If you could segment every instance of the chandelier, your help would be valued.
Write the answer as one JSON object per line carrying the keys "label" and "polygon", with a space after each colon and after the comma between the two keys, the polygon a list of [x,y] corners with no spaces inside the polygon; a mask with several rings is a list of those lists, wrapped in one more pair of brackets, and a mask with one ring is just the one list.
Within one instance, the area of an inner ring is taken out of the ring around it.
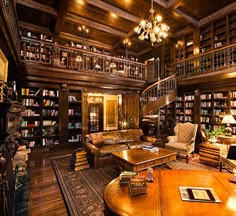
{"label": "chandelier", "polygon": [[147,20],[142,20],[137,27],[136,26],[134,30],[138,35],[139,33],[139,39],[142,40],[146,39],[150,39],[152,46],[156,42],[158,43],[162,41],[162,39],[167,37],[168,35],[169,26],[165,25],[167,24],[162,23],[162,16],[158,14],[155,17],[154,15],[155,11],[153,7],[153,0],[151,0],[151,9],[149,10],[150,14]]}

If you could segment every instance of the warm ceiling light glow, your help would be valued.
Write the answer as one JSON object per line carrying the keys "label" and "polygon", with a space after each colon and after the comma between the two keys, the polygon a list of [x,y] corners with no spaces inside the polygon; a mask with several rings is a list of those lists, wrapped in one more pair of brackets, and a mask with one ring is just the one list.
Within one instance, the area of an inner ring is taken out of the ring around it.
{"label": "warm ceiling light glow", "polygon": [[118,16],[114,13],[110,13],[110,14],[113,18],[117,18]]}
{"label": "warm ceiling light glow", "polygon": [[77,0],[77,3],[82,5],[86,5],[85,4],[84,0]]}
{"label": "warm ceiling light glow", "polygon": [[89,29],[84,25],[80,26],[78,26],[78,31],[82,33],[87,34],[89,33]]}
{"label": "warm ceiling light glow", "polygon": [[128,4],[132,3],[132,0],[125,0],[125,3]]}
{"label": "warm ceiling light glow", "polygon": [[131,45],[131,41],[127,38],[123,40],[123,44],[128,47],[132,46]]}

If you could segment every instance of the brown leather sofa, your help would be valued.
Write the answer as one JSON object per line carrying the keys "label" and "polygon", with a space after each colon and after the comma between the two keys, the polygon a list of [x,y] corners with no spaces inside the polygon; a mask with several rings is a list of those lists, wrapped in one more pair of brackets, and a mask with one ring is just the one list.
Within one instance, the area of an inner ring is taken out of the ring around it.
{"label": "brown leather sofa", "polygon": [[112,164],[112,152],[117,151],[121,151],[126,149],[141,148],[145,145],[149,145],[156,144],[157,140],[155,137],[144,136],[142,129],[131,129],[127,130],[119,130],[115,131],[103,132],[93,133],[86,135],[86,140],[84,143],[84,147],[87,152],[88,159],[90,163],[94,168],[98,168],[106,166]]}

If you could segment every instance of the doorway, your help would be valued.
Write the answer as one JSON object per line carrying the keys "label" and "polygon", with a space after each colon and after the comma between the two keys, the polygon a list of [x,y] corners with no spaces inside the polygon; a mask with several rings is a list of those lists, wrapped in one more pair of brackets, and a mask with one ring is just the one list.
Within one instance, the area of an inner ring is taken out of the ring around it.
{"label": "doorway", "polygon": [[89,104],[88,108],[89,112],[89,133],[93,133],[103,131],[103,104],[99,103],[97,104]]}

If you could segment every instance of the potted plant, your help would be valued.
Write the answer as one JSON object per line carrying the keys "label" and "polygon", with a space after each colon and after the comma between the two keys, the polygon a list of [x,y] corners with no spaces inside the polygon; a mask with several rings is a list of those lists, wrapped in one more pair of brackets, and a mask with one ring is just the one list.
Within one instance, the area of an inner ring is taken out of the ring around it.
{"label": "potted plant", "polygon": [[223,126],[221,126],[219,127],[214,130],[208,132],[209,139],[208,141],[212,143],[218,142],[217,141],[217,136],[220,135],[224,134],[225,127]]}

